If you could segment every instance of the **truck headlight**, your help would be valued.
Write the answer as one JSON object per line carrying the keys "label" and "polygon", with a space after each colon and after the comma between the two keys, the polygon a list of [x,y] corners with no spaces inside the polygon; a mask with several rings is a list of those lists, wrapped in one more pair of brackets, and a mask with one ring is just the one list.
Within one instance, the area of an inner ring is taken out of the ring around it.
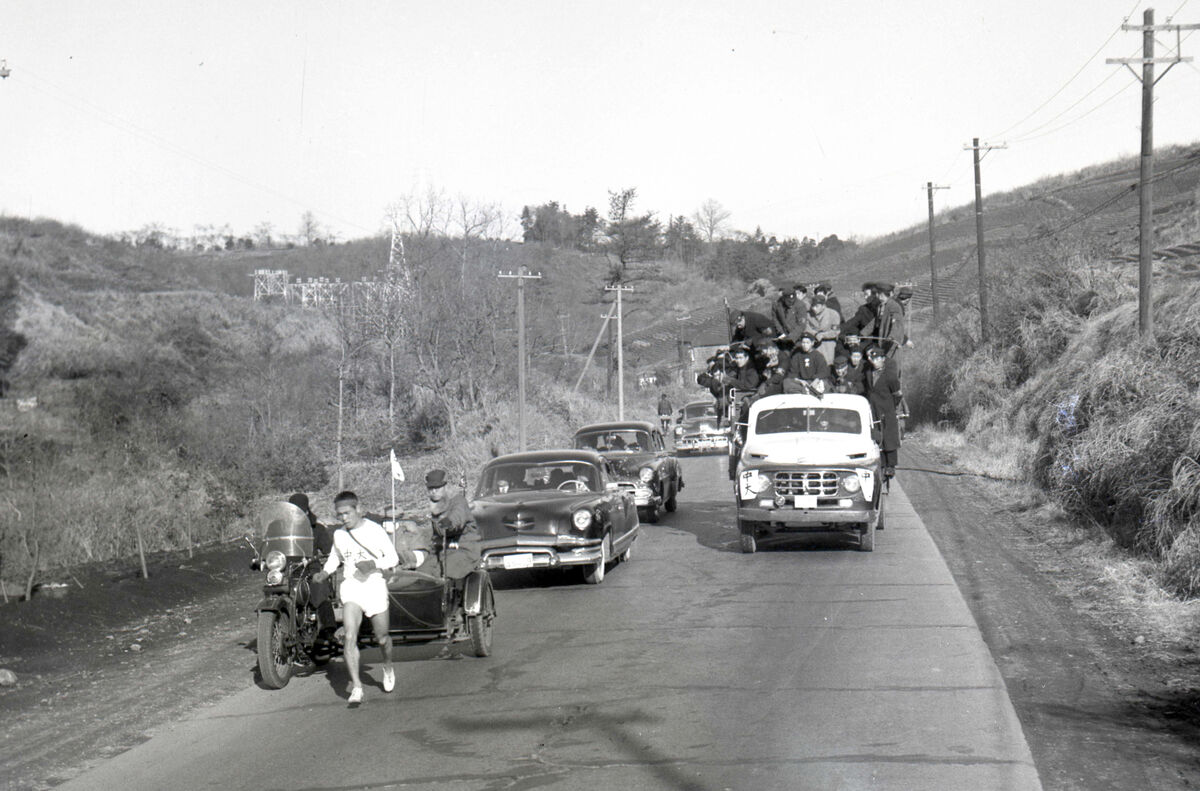
{"label": "truck headlight", "polygon": [[854,493],[860,490],[861,486],[861,482],[856,472],[842,476],[841,483],[844,490],[850,493]]}
{"label": "truck headlight", "polygon": [[763,474],[757,469],[750,469],[742,472],[739,477],[739,486],[741,499],[750,499],[763,492],[770,487],[771,483],[770,477]]}
{"label": "truck headlight", "polygon": [[653,480],[655,473],[651,467],[642,467],[639,472],[639,477],[642,482],[648,484]]}
{"label": "truck headlight", "polygon": [[572,521],[573,525],[576,529],[583,530],[591,525],[594,517],[591,511],[587,509],[581,509],[574,512],[572,516]]}
{"label": "truck headlight", "polygon": [[286,556],[281,552],[276,549],[268,553],[264,561],[264,565],[268,570],[277,571],[283,569],[286,564]]}

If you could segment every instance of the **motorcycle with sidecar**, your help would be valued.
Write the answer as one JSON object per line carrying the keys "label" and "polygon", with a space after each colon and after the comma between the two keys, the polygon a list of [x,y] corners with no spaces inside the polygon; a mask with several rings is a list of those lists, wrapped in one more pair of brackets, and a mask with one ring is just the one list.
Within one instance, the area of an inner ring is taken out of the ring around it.
{"label": "motorcycle with sidecar", "polygon": [[[342,652],[339,641],[322,639],[317,611],[311,592],[311,576],[322,567],[323,559],[314,557],[312,530],[304,511],[289,503],[273,503],[265,510],[259,521],[263,528],[263,544],[251,567],[268,570],[263,599],[258,606],[258,666],[265,685],[278,690],[288,683],[297,665],[322,664]],[[478,566],[459,582],[444,575],[443,552],[429,552],[417,569],[395,568],[385,571],[389,595],[389,632],[396,643],[420,644],[441,640],[449,645],[468,642],[475,656],[484,657],[491,654],[493,625],[496,615],[493,585],[486,571]],[[329,581],[335,617],[340,623],[342,608],[337,595],[342,575],[341,568]],[[358,639],[364,648],[374,642],[369,619],[365,619]],[[399,526],[393,536],[398,545],[403,541],[406,530]]]}

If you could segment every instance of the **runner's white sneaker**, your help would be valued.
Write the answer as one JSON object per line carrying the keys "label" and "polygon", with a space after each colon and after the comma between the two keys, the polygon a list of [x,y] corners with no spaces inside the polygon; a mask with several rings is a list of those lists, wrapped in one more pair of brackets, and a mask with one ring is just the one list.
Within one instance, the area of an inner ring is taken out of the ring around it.
{"label": "runner's white sneaker", "polygon": [[384,693],[389,693],[393,691],[395,687],[395,675],[393,667],[388,667],[383,670],[383,676],[382,685]]}
{"label": "runner's white sneaker", "polygon": [[352,688],[348,698],[348,703],[353,704],[361,703],[363,699],[363,689],[360,685]]}

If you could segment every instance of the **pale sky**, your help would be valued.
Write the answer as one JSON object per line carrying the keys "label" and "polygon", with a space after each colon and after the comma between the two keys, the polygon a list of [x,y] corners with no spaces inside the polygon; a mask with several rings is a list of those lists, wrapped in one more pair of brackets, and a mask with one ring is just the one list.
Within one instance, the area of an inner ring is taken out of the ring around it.
{"label": "pale sky", "polygon": [[[13,72],[0,86],[0,213],[62,220],[104,234],[157,222],[188,233],[197,224],[229,224],[240,234],[267,220],[281,233],[296,233],[302,212],[311,210],[345,240],[382,230],[385,208],[408,192],[429,187],[506,207],[514,220],[522,205],[557,200],[576,213],[591,205],[606,213],[608,189],[638,188],[637,210],[689,215],[708,197],[730,209],[735,228],[792,236],[874,236],[924,221],[926,180],[952,186],[936,196],[939,207],[968,203],[973,197],[971,158],[962,148],[973,136],[1010,145],[984,159],[984,194],[1139,151],[1140,87],[1126,68],[1104,64],[1105,57],[1141,56],[1141,33],[1117,31],[1124,17],[1140,25],[1144,8],[1155,7],[1156,22],[1200,23],[1200,2],[1136,3],[1132,0],[921,0],[650,2],[646,0],[462,2],[233,2],[9,0],[0,11],[0,56]],[[1156,85],[1156,146],[1200,140],[1200,67],[1182,62]],[[1200,55],[1200,38],[1184,34],[1183,55]],[[1160,56],[1176,38],[1161,34]]]}

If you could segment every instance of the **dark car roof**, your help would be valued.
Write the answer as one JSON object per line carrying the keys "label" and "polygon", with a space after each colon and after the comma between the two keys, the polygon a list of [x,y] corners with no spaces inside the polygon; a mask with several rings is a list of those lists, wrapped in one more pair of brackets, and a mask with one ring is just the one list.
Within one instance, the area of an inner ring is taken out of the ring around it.
{"label": "dark car roof", "polygon": [[601,431],[624,430],[635,429],[649,432],[654,430],[655,427],[650,422],[644,421],[617,421],[615,422],[608,422],[586,425],[578,429],[575,433],[577,435],[584,432]]}
{"label": "dark car roof", "polygon": [[499,464],[516,463],[534,464],[561,461],[579,461],[600,465],[603,459],[601,454],[593,450],[575,449],[565,448],[522,452],[503,455],[492,459],[485,464],[485,468]]}

